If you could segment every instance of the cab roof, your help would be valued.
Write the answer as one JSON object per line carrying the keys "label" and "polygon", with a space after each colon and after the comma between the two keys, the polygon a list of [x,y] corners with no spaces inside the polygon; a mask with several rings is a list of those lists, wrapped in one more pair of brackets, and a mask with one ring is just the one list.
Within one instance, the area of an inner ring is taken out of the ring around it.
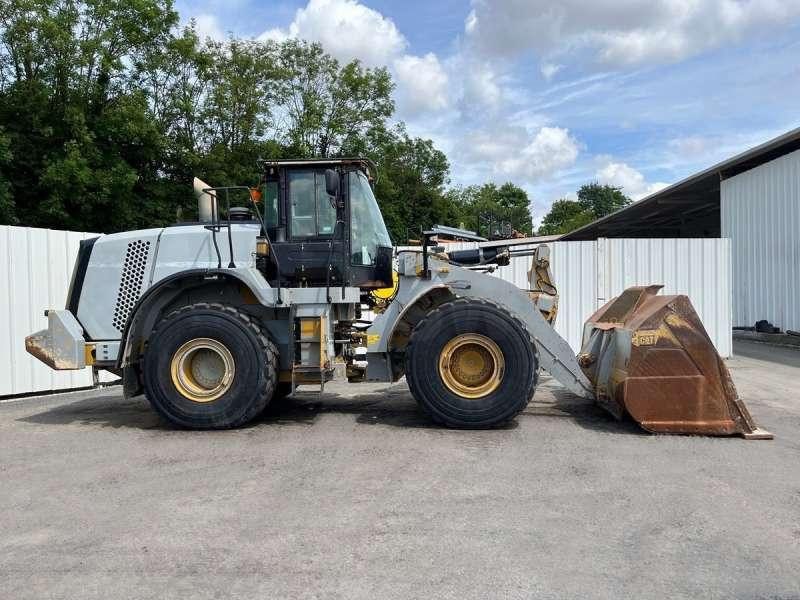
{"label": "cab roof", "polygon": [[377,175],[377,166],[371,159],[363,157],[348,157],[344,158],[319,158],[297,159],[281,159],[273,160],[261,159],[258,161],[265,171],[277,168],[314,167],[319,168],[327,166],[354,166],[363,171],[371,181],[375,179]]}

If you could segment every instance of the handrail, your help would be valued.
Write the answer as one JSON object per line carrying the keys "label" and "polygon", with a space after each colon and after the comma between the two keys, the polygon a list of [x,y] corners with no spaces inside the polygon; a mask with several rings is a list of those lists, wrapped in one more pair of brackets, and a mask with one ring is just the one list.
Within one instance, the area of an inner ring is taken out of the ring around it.
{"label": "handrail", "polygon": [[[212,187],[203,189],[204,193],[225,191],[227,215],[227,225],[229,241],[230,261],[228,268],[235,268],[232,238],[230,212],[230,201],[229,196],[231,191],[241,190],[247,192],[249,200],[252,206],[260,224],[261,230],[270,248],[270,255],[276,267],[276,282],[277,304],[282,304],[281,289],[281,274],[280,263],[270,238],[261,213],[251,194],[251,188],[244,186],[224,186],[220,187]],[[217,253],[219,269],[221,267],[221,258],[215,235],[216,231],[221,230],[222,225],[218,223],[219,219],[217,197],[215,192],[212,196],[213,200],[212,219],[212,225],[205,227],[212,231],[212,239]]]}

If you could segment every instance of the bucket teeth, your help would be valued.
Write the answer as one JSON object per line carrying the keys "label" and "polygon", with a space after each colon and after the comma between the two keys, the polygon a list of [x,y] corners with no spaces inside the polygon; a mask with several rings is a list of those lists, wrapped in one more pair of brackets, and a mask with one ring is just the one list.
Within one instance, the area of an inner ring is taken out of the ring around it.
{"label": "bucket teeth", "polygon": [[741,435],[749,439],[770,439],[771,434],[757,427],[744,404],[739,398],[728,369],[716,351],[688,297],[683,295],[657,296],[662,286],[630,287],[595,313],[585,324],[582,350],[578,356],[579,363],[594,387],[598,403],[618,418],[627,413],[646,430],[659,433],[716,435]]}

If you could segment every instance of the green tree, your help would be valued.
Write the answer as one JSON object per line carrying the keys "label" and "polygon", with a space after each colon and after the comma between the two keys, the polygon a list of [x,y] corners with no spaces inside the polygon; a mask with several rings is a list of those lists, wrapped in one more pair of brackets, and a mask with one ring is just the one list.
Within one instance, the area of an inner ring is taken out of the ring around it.
{"label": "green tree", "polygon": [[458,215],[443,193],[444,187],[449,180],[449,164],[444,153],[435,148],[431,140],[410,137],[402,124],[391,130],[376,129],[370,136],[366,153],[378,163],[378,175],[376,185],[376,195],[389,232],[396,244],[406,244],[408,239],[418,238],[421,231],[441,222],[448,222]]}
{"label": "green tree", "polygon": [[632,200],[621,192],[621,188],[608,185],[602,185],[596,182],[581,186],[577,194],[578,202],[584,210],[590,210],[596,219],[603,217],[630,204]]}
{"label": "green tree", "polygon": [[[357,60],[342,65],[316,44],[293,40],[281,43],[230,38],[225,41],[201,40],[193,23],[179,30],[171,1],[143,0],[14,0],[0,4],[0,121],[6,128],[0,132],[0,222],[106,232],[169,224],[181,211],[188,216],[194,213],[191,180],[196,175],[215,185],[255,183],[259,175],[258,159],[368,155],[379,164],[378,197],[392,233],[398,241],[438,222],[457,225],[462,218],[461,208],[445,190],[449,167],[447,157],[428,140],[410,137],[401,124],[393,128],[386,126],[394,111],[393,84],[386,69],[363,67]],[[512,210],[516,194],[510,189],[505,207]]]}
{"label": "green tree", "polygon": [[195,201],[190,187],[194,175],[205,176],[200,167],[205,145],[205,101],[210,85],[208,74],[212,57],[200,40],[192,24],[168,40],[160,52],[150,53],[137,71],[133,85],[144,91],[148,99],[150,113],[162,136],[152,164],[144,171],[139,173],[139,186],[142,191],[142,202],[145,206],[144,212],[150,226],[160,225],[175,219],[177,214],[191,214]]}
{"label": "green tree", "polygon": [[9,145],[9,139],[4,133],[2,128],[0,128],[0,223],[16,224],[17,220],[15,212],[15,207],[11,190],[11,186],[4,172],[11,161],[12,156]]}
{"label": "green tree", "polygon": [[395,109],[391,96],[394,86],[386,68],[364,68],[357,60],[340,67],[339,62],[325,53],[319,44],[289,39],[281,45],[278,54],[278,63],[282,73],[279,95],[282,99],[280,110],[286,122],[285,135],[291,152],[300,156],[321,157],[336,156],[343,148],[360,145],[362,140],[376,130],[385,129],[385,123]]}
{"label": "green tree", "polygon": [[579,228],[595,220],[631,204],[631,199],[622,193],[621,188],[595,183],[583,185],[578,191],[576,200],[562,199],[555,201],[547,215],[543,218],[542,223],[538,231],[539,235],[549,235],[564,234]]}
{"label": "green tree", "polygon": [[503,215],[508,221],[513,229],[519,233],[530,236],[533,231],[532,216],[530,210],[530,201],[526,192],[522,189],[510,182],[505,182],[497,191],[497,203],[503,210]]}
{"label": "green tree", "polygon": [[277,129],[274,111],[279,110],[277,104],[281,98],[279,88],[282,82],[282,74],[276,65],[279,46],[273,42],[260,42],[231,39],[224,43],[210,41],[204,51],[206,64],[200,69],[208,87],[199,111],[203,137],[194,149],[198,156],[195,172],[215,185],[237,185],[253,183],[258,179],[258,158],[279,158],[283,152],[279,145],[272,137]]}
{"label": "green tree", "polygon": [[19,221],[28,225],[89,230],[123,228],[140,220],[142,214],[137,186],[140,173],[146,171],[158,153],[161,134],[148,112],[147,94],[130,85],[131,75],[147,54],[164,45],[178,19],[170,3],[151,0],[97,0],[82,2],[66,0],[15,0],[0,7],[0,122],[4,123],[13,155],[7,170]]}
{"label": "green tree", "polygon": [[461,221],[468,228],[488,237],[496,237],[511,233],[511,231],[504,232],[502,226],[508,225],[510,229],[524,235],[531,235],[533,230],[529,199],[527,192],[510,182],[508,182],[499,187],[495,183],[490,183],[451,190],[448,194],[452,202],[457,208]]}
{"label": "green tree", "polygon": [[561,199],[554,202],[550,210],[543,219],[541,225],[538,230],[538,235],[553,235],[566,233],[575,229],[594,220],[594,215],[591,211],[584,209],[582,205],[577,201],[566,199]]}

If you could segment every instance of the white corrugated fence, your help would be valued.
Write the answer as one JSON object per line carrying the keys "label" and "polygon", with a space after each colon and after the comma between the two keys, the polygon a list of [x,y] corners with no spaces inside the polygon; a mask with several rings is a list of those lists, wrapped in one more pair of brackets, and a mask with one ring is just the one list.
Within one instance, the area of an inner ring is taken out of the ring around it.
{"label": "white corrugated fence", "polygon": [[72,272],[80,241],[97,234],[5,226],[0,226],[0,280],[5,288],[0,295],[0,396],[45,391],[86,387],[92,385],[91,369],[56,372],[25,352],[24,340],[27,335],[48,326],[44,310],[51,308],[64,308]]}
{"label": "white corrugated fence", "polygon": [[[665,284],[664,293],[684,293],[689,295],[718,351],[725,357],[731,356],[731,297],[730,244],[728,239],[603,239],[595,241],[550,243],[552,270],[561,297],[556,328],[576,352],[580,348],[583,321],[605,302],[629,286],[657,283]],[[47,326],[44,309],[65,306],[71,274],[80,240],[96,234],[1,226],[0,231],[0,281],[6,284],[0,296],[0,396],[91,386],[91,370],[55,372],[26,353],[24,347],[25,335]],[[499,268],[496,275],[527,289],[531,258],[518,258],[506,267]],[[476,244],[458,244],[464,249]]]}

